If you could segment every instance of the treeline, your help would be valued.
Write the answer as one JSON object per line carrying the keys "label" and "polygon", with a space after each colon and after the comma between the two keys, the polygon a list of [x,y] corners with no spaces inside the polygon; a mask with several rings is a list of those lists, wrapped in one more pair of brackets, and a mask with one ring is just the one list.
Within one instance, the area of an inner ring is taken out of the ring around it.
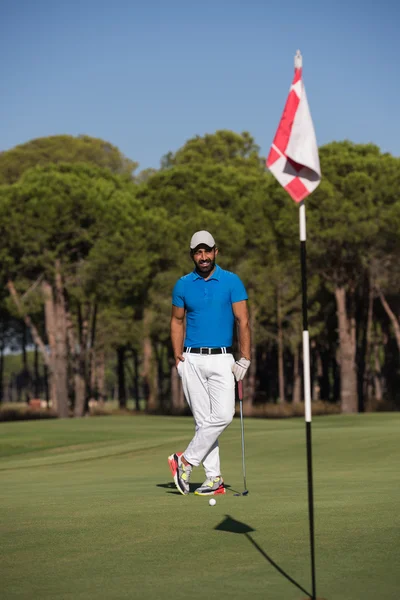
{"label": "treeline", "polygon": [[[192,269],[188,248],[191,233],[202,228],[212,232],[220,249],[219,264],[241,276],[249,293],[252,336],[252,361],[245,392],[247,413],[269,403],[298,404],[302,401],[301,300],[299,257],[298,208],[265,168],[265,162],[249,133],[218,132],[189,140],[181,149],[162,158],[160,169],[136,173],[137,165],[109,143],[88,137],[55,136],[32,141],[0,154],[0,391],[4,353],[12,342],[16,322],[24,323],[44,366],[45,390],[59,417],[85,415],[90,399],[104,402],[109,396],[105,378],[106,366],[115,356],[119,406],[126,406],[128,394],[134,398],[136,410],[177,414],[186,410],[182,390],[175,369],[169,341],[171,290],[177,278]],[[338,141],[319,148],[323,181],[307,201],[309,320],[313,401],[336,404],[344,412],[400,408],[400,267],[399,263],[400,201],[400,159],[381,152],[374,144],[361,145]]]}

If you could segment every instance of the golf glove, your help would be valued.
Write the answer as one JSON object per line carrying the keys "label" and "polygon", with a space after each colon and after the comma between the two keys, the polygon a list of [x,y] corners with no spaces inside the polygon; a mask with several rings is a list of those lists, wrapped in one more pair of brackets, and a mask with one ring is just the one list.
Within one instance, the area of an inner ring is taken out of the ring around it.
{"label": "golf glove", "polygon": [[235,377],[236,381],[242,381],[250,365],[251,361],[243,357],[240,360],[236,361],[232,367],[232,371]]}

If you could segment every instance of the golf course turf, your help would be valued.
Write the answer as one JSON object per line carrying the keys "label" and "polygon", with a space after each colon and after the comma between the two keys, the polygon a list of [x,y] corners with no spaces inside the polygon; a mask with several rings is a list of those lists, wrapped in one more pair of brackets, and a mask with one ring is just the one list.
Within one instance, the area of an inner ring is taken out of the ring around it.
{"label": "golf course turf", "polygon": [[[234,497],[243,487],[239,418],[235,420],[221,438],[222,473],[229,490],[225,496],[216,496],[216,506],[210,507],[207,498],[179,495],[172,483],[166,457],[174,451],[183,450],[194,432],[191,417],[115,416],[0,424],[0,599],[77,599],[174,599],[207,598],[285,600],[303,600],[311,590],[305,428],[303,419],[273,420],[245,419],[246,461],[248,497]],[[384,413],[363,415],[318,417],[312,423],[317,596],[329,600],[398,600],[400,596],[400,413]],[[192,490],[205,479],[202,467],[192,471]]]}

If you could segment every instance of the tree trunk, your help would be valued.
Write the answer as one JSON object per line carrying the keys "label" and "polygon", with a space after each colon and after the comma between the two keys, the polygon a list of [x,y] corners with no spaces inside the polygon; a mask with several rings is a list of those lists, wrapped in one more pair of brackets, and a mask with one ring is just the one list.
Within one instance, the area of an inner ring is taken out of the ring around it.
{"label": "tree trunk", "polygon": [[321,391],[323,379],[323,365],[320,351],[318,347],[319,346],[315,346],[313,354],[314,354],[315,367],[314,374],[312,390],[312,401],[316,402],[321,399]]}
{"label": "tree trunk", "polygon": [[355,319],[353,314],[348,314],[346,303],[346,290],[342,287],[336,287],[335,292],[339,331],[339,350],[340,372],[340,391],[341,409],[342,413],[358,413],[358,408],[357,382],[356,359],[356,334]]}
{"label": "tree trunk", "polygon": [[251,343],[250,356],[251,362],[248,373],[245,389],[245,393],[243,403],[243,408],[247,414],[251,414],[252,408],[254,403],[256,392],[256,378],[257,366],[256,343],[256,336],[255,332],[256,330],[257,316],[258,312],[253,303],[250,313],[250,321]]}
{"label": "tree trunk", "polygon": [[64,418],[69,416],[68,401],[67,372],[67,364],[65,336],[65,329],[63,319],[65,320],[65,314],[62,313],[55,304],[51,285],[44,279],[41,284],[44,298],[45,310],[45,323],[47,336],[50,349],[51,362],[48,370],[49,392],[51,404],[58,416]]}
{"label": "tree trunk", "polygon": [[295,349],[294,356],[294,364],[293,381],[294,379],[293,388],[293,396],[292,400],[293,404],[299,404],[301,401],[301,384],[300,361],[300,356],[299,345],[297,344]]}
{"label": "tree trunk", "polygon": [[96,302],[92,307],[91,314],[91,320],[89,344],[88,353],[89,355],[87,368],[88,368],[87,384],[88,390],[88,397],[91,398],[97,396],[96,389],[96,360],[95,339],[96,335],[97,315],[98,307]]}
{"label": "tree trunk", "polygon": [[284,364],[284,348],[283,339],[282,318],[281,313],[280,292],[278,286],[277,295],[277,333],[278,355],[278,366],[279,388],[279,403],[286,403],[285,392]]}
{"label": "tree trunk", "polygon": [[164,379],[165,381],[164,372],[164,357],[166,349],[164,344],[157,343],[154,355],[156,366],[155,364],[156,372],[156,386],[158,390],[159,406],[162,411],[165,410],[166,396],[164,385]]}
{"label": "tree trunk", "polygon": [[126,408],[127,402],[126,390],[125,373],[125,347],[121,346],[117,350],[117,365],[118,387],[118,395],[119,407],[122,409]]}
{"label": "tree trunk", "polygon": [[61,268],[60,261],[56,259],[55,266],[55,322],[56,344],[56,356],[57,388],[59,411],[61,417],[69,417],[68,378],[68,357],[67,336],[66,315],[64,291],[61,275]]}
{"label": "tree trunk", "polygon": [[39,355],[38,348],[37,344],[35,344],[34,355],[34,377],[33,382],[34,394],[35,398],[39,398],[40,394],[40,384],[39,363]]}
{"label": "tree trunk", "polygon": [[374,392],[375,400],[378,404],[382,403],[383,399],[382,385],[381,378],[381,369],[378,352],[378,347],[379,346],[375,345],[374,352],[374,363],[375,369],[374,376],[373,381],[374,379]]}
{"label": "tree trunk", "polygon": [[99,402],[104,403],[106,399],[105,378],[105,352],[103,347],[96,352],[96,384],[97,394]]}
{"label": "tree trunk", "polygon": [[153,348],[150,334],[151,314],[149,310],[145,309],[144,314],[143,327],[144,327],[143,350],[143,374],[142,374],[145,391],[145,396],[147,400],[146,408],[147,412],[156,412],[159,407],[159,396],[157,370],[155,365]]}
{"label": "tree trunk", "polygon": [[24,371],[28,371],[28,367],[27,350],[26,351],[27,344],[27,328],[25,323],[23,320],[22,325],[21,345],[22,347],[22,370]]}
{"label": "tree trunk", "polygon": [[83,417],[85,413],[86,387],[84,373],[82,373],[82,366],[81,362],[78,356],[78,369],[74,379],[74,393],[75,397],[74,412],[74,417]]}
{"label": "tree trunk", "polygon": [[44,375],[43,373],[44,385],[44,389],[46,404],[49,409],[51,397],[50,399],[49,382],[49,374],[48,372],[49,370],[46,364],[44,364],[43,369]]}
{"label": "tree trunk", "polygon": [[91,349],[89,355],[90,356],[89,361],[89,370],[88,383],[89,381],[88,396],[89,400],[96,400],[98,395],[97,384],[97,362],[96,353],[95,349]]}
{"label": "tree trunk", "polygon": [[377,286],[376,286],[381,302],[385,311],[389,318],[392,325],[394,331],[395,337],[399,351],[400,351],[400,323],[396,316],[391,309],[381,289]]}
{"label": "tree trunk", "polygon": [[374,387],[374,398],[376,403],[382,403],[383,399],[382,379],[381,364],[379,355],[380,347],[377,331],[375,331],[374,341],[373,345],[374,367],[374,373],[373,377]]}
{"label": "tree trunk", "polygon": [[75,402],[74,415],[81,418],[85,413],[85,409],[87,390],[87,348],[89,324],[89,307],[86,305],[84,314],[82,314],[82,308],[80,302],[78,305],[78,322],[79,340],[76,362],[75,391]]}
{"label": "tree trunk", "polygon": [[372,371],[371,356],[371,339],[372,335],[373,313],[374,288],[372,282],[372,277],[370,274],[368,292],[368,305],[367,320],[365,338],[365,357],[364,359],[365,365],[363,381],[363,390],[364,404],[368,405],[370,398],[369,396],[371,388]]}
{"label": "tree trunk", "polygon": [[28,363],[27,350],[27,327],[24,321],[22,321],[22,334],[21,338],[22,354],[22,371],[21,386],[24,390],[25,400],[28,405],[31,397],[31,385],[32,381]]}
{"label": "tree trunk", "polygon": [[138,413],[140,411],[140,407],[139,376],[139,361],[137,349],[133,349],[132,354],[133,352],[133,367],[134,371],[133,382],[134,397],[135,409]]}
{"label": "tree trunk", "polygon": [[3,390],[4,380],[4,346],[2,341],[0,348],[0,403],[2,403],[4,398]]}
{"label": "tree trunk", "polygon": [[44,279],[41,284],[44,300],[45,324],[47,338],[50,351],[50,365],[46,364],[47,368],[48,391],[50,404],[54,411],[58,414],[58,408],[56,382],[56,376],[55,361],[56,353],[55,330],[55,321],[53,295],[51,285]]}
{"label": "tree trunk", "polygon": [[68,346],[68,352],[71,370],[72,370],[72,382],[74,402],[74,412],[75,414],[76,402],[76,398],[79,397],[80,391],[79,368],[78,359],[79,361],[79,353],[76,340],[73,323],[67,296],[66,307],[66,331]]}
{"label": "tree trunk", "polygon": [[4,383],[4,358],[5,336],[5,323],[3,319],[1,321],[1,328],[0,351],[0,403],[2,403],[4,399],[3,387]]}
{"label": "tree trunk", "polygon": [[86,391],[86,355],[85,346],[86,342],[84,333],[87,329],[82,322],[81,306],[78,304],[78,341],[77,341],[75,329],[73,323],[71,313],[67,302],[66,309],[66,322],[67,336],[69,351],[69,357],[71,362],[73,377],[74,399],[74,416],[81,417],[85,415]]}
{"label": "tree trunk", "polygon": [[44,298],[45,316],[45,325],[49,348],[50,348],[50,364],[47,369],[47,378],[48,386],[49,402],[53,410],[60,416],[61,416],[58,394],[57,376],[58,378],[56,355],[57,350],[56,345],[55,316],[55,311],[53,297],[53,292],[50,284],[44,279],[41,284]]}
{"label": "tree trunk", "polygon": [[[322,371],[320,381],[320,399],[324,401],[330,401],[333,395],[331,392],[331,388],[330,373],[332,362],[332,357],[330,351],[324,348],[320,350],[319,357],[320,355],[321,367]],[[336,364],[335,360],[333,364]]]}

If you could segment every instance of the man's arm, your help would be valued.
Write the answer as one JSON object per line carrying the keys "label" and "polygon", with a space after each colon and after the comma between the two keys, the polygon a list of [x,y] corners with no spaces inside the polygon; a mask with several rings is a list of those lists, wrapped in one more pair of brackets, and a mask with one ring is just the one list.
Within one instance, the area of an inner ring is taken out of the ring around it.
{"label": "man's arm", "polygon": [[241,356],[250,361],[251,349],[251,344],[250,327],[247,300],[242,301],[233,303],[232,307],[235,318],[238,325],[239,341],[239,345]]}
{"label": "man's arm", "polygon": [[179,363],[179,361],[183,361],[185,360],[182,353],[183,352],[184,330],[184,323],[185,309],[173,305],[172,307],[171,322],[170,327],[172,348],[173,348],[174,357],[176,361],[176,367]]}

